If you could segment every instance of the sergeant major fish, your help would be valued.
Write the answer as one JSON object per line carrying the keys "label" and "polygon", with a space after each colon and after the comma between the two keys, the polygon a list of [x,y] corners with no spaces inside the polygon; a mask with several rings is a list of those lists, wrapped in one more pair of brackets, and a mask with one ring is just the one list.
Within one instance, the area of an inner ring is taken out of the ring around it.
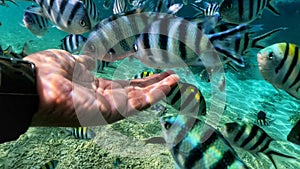
{"label": "sergeant major fish", "polygon": [[114,0],[113,9],[113,14],[120,14],[124,13],[127,9],[126,2],[126,0]]}
{"label": "sergeant major fish", "polygon": [[[146,65],[156,69],[172,68],[186,66],[203,66],[205,62],[209,64],[204,66],[216,66],[217,52],[221,54],[238,65],[244,67],[244,62],[243,58],[237,55],[232,49],[224,48],[222,45],[222,41],[218,41],[218,43],[214,43],[214,41],[228,37],[242,31],[248,30],[248,25],[244,24],[235,27],[231,29],[213,34],[204,34],[201,29],[198,29],[199,25],[189,22],[182,18],[166,18],[154,22],[144,30],[145,33],[141,34],[136,41],[134,48],[135,52],[136,52],[134,56]],[[205,61],[201,60],[205,58]]]}
{"label": "sergeant major fish", "polygon": [[253,21],[257,18],[262,15],[263,10],[266,8],[268,9],[276,15],[280,15],[280,14],[276,8],[272,5],[272,0],[225,0],[221,3],[220,8],[220,13],[223,21],[226,22],[235,24],[248,23],[252,22]]}
{"label": "sergeant major fish", "polygon": [[26,28],[32,33],[38,37],[40,37],[39,38],[43,36],[48,32],[48,28],[50,27],[48,19],[39,15],[38,15],[35,13],[30,12],[30,9],[38,7],[33,5],[28,7],[27,7],[25,12],[23,16],[23,23]]}
{"label": "sergeant major fish", "polygon": [[71,34],[66,36],[62,39],[61,40],[61,47],[62,49],[67,51],[73,54],[80,52],[80,51],[87,39],[87,38],[82,35],[78,34]]}
{"label": "sergeant major fish", "polygon": [[258,66],[262,75],[264,79],[270,83],[276,88],[283,89],[292,96],[296,98],[300,99],[300,51],[297,45],[290,43],[285,42],[281,43],[277,43],[260,50],[257,55]]}
{"label": "sergeant major fish", "polygon": [[277,167],[275,161],[273,158],[274,155],[292,159],[296,159],[295,157],[289,156],[273,150],[270,148],[270,144],[274,141],[266,132],[256,125],[255,124],[251,124],[247,121],[243,121],[239,123],[236,122],[226,123],[222,129],[221,128],[221,132],[225,138],[229,141],[230,144],[244,149],[254,154],[262,153],[268,156],[268,157],[272,162],[276,169]]}
{"label": "sergeant major fish", "polygon": [[94,138],[96,135],[96,133],[92,130],[86,127],[77,127],[75,128],[67,129],[68,132],[77,139],[89,140],[90,139]]}
{"label": "sergeant major fish", "polygon": [[161,123],[164,136],[166,142],[169,147],[174,160],[176,164],[177,168],[184,169],[246,169],[248,168],[244,162],[240,159],[234,150],[222,135],[221,133],[209,125],[205,124],[201,120],[186,116],[181,114],[176,116],[166,116],[161,118]]}
{"label": "sergeant major fish", "polygon": [[[181,112],[186,113],[192,114],[193,113],[199,115],[206,115],[206,103],[204,98],[200,90],[195,86],[191,84],[182,82],[180,82],[173,86],[172,85],[170,92],[167,94],[165,99],[163,99],[164,101],[175,109]],[[142,78],[153,75],[155,73],[150,71],[145,71],[134,76],[134,78],[142,77]]]}
{"label": "sergeant major fish", "polygon": [[100,20],[97,8],[92,0],[50,0],[52,1],[34,0],[41,7],[32,8],[28,11],[38,14],[51,20],[57,28],[70,34],[81,34],[90,31],[93,27]]}

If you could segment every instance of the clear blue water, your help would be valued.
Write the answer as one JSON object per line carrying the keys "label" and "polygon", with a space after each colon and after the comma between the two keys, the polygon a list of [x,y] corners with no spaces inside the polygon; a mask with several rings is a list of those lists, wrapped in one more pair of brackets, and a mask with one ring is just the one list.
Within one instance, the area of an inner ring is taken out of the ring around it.
{"label": "clear blue water", "polygon": [[[155,116],[151,116],[151,110],[147,110],[138,115],[111,125],[92,128],[98,133],[95,139],[88,141],[75,139],[67,135],[64,128],[38,128],[32,127],[17,140],[0,145],[0,168],[38,168],[48,161],[55,159],[59,160],[58,168],[174,168],[174,161],[165,145],[144,145],[143,140],[156,136],[161,136],[161,130],[159,122]],[[270,146],[278,151],[300,158],[300,147],[287,141],[286,137],[295,121],[300,118],[300,101],[282,91],[278,92],[270,84],[263,80],[256,65],[256,52],[249,54],[246,60],[252,63],[247,69],[236,72],[229,69],[226,73],[226,108],[218,125],[221,125],[234,119],[246,118],[255,124],[256,118],[256,113],[261,110],[265,111],[272,120],[271,125],[262,127],[276,142]],[[59,49],[60,40],[68,34],[53,27],[43,38],[38,38],[21,25],[25,8],[34,3],[17,1],[18,7],[7,1],[8,7],[0,6],[0,44],[5,50],[10,44],[15,52],[20,52],[25,42],[29,42],[29,53],[49,49]],[[269,44],[285,41],[300,45],[300,2],[294,1],[283,1],[277,4],[281,14],[277,17],[265,9],[261,19],[254,22],[258,24],[263,24],[264,32],[280,27],[287,27],[288,29],[279,33]],[[113,79],[129,79],[138,72],[143,71],[147,67],[138,61],[130,62],[128,58],[114,64],[115,68],[106,68],[104,72],[96,76]],[[199,75],[185,69],[174,69],[180,76],[182,81],[193,83],[199,87],[208,104],[208,111],[211,104],[211,83],[199,82]],[[272,168],[272,164],[267,157],[255,156],[243,150],[237,148],[238,155],[253,169],[259,168],[263,169]],[[300,164],[290,160],[276,158],[281,169],[299,169]],[[100,5],[102,17],[110,16],[111,11],[105,11]],[[96,1],[101,5],[103,1]]]}

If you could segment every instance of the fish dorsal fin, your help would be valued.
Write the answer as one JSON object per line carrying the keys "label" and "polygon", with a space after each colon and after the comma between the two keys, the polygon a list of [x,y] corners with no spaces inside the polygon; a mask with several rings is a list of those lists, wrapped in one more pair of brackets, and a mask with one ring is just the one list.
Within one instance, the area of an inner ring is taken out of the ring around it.
{"label": "fish dorsal fin", "polygon": [[278,28],[273,30],[258,36],[253,38],[251,47],[259,48],[261,49],[267,47],[265,46],[269,46],[268,45],[266,41],[273,36],[277,35],[275,34],[283,30],[289,29],[285,27],[280,27]]}
{"label": "fish dorsal fin", "polygon": [[29,9],[24,10],[27,12],[36,14],[43,17],[47,18],[44,14],[41,7],[33,7]]}
{"label": "fish dorsal fin", "polygon": [[268,10],[275,14],[275,15],[279,16],[280,14],[277,8],[278,7],[276,7],[272,4],[273,0],[269,0],[267,6],[266,6]]}

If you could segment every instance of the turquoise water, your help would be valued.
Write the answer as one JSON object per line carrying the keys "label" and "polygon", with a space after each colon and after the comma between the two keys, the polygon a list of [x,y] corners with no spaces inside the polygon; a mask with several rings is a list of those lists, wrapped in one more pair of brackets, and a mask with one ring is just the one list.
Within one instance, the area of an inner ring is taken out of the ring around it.
{"label": "turquoise water", "polygon": [[[0,168],[38,168],[48,161],[56,158],[59,162],[57,168],[159,168],[174,168],[174,162],[166,146],[162,144],[144,144],[144,140],[156,136],[161,136],[161,127],[152,110],[147,110],[135,116],[110,125],[92,128],[98,135],[92,140],[77,140],[65,133],[65,128],[54,128],[32,127],[17,140],[0,145]],[[245,59],[251,63],[246,69],[235,72],[230,69],[226,69],[226,109],[223,113],[218,126],[236,119],[246,118],[252,122],[256,123],[256,113],[261,110],[266,112],[272,121],[269,126],[262,127],[276,142],[270,146],[280,152],[300,158],[300,147],[285,140],[295,120],[300,117],[300,101],[281,91],[277,91],[268,83],[263,80],[256,65],[256,55],[254,51]],[[0,44],[4,50],[11,44],[14,51],[20,52],[25,42],[29,42],[29,52],[31,53],[47,49],[59,48],[60,40],[68,34],[51,27],[48,33],[42,38],[38,38],[32,34],[25,28],[21,26],[24,9],[32,3],[18,1],[18,6],[8,3],[9,7],[0,6],[0,20],[2,24],[0,28]],[[300,45],[300,21],[300,2],[288,1],[283,1],[277,5],[282,15],[277,17],[266,10],[261,19],[255,22],[263,25],[265,32],[281,26],[288,27],[288,30],[281,32],[271,43],[286,41],[295,43]],[[131,61],[126,59],[112,65],[116,68],[109,67],[102,73],[97,74],[97,76],[112,79],[129,79],[138,72],[142,71],[147,68],[137,60]],[[211,104],[211,83],[199,82],[199,77],[187,69],[183,68],[173,70],[181,76],[181,81],[192,83],[199,87],[208,104],[208,109]],[[273,167],[269,159],[265,157],[255,156],[243,150],[237,148],[236,150],[243,161],[252,168],[268,169]],[[299,169],[300,164],[293,161],[278,158],[278,167],[284,169]],[[104,11],[102,16],[109,16],[109,11]],[[176,111],[167,105],[169,111]]]}

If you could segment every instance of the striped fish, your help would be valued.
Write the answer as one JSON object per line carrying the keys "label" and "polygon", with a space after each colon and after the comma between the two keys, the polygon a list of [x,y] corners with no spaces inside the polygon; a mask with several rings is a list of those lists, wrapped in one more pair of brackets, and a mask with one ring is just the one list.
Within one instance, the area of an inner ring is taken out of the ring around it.
{"label": "striped fish", "polygon": [[35,8],[37,7],[33,5],[28,7],[27,7],[25,12],[23,16],[23,23],[26,28],[32,33],[37,36],[40,37],[44,36],[48,31],[49,26],[50,27],[48,19],[39,15],[38,15],[35,13],[30,12],[30,9]]}
{"label": "striped fish", "polygon": [[84,5],[86,11],[87,11],[89,19],[91,24],[91,28],[94,28],[101,20],[101,18],[100,13],[97,7],[96,3],[94,3],[94,0],[78,0],[81,1]]}
{"label": "striped fish", "polygon": [[99,16],[94,16],[98,13],[92,0],[53,0],[49,1],[39,0],[34,1],[40,6],[37,8],[32,8],[28,11],[38,14],[51,20],[52,22],[57,28],[70,34],[81,34],[90,31],[99,18],[95,18]]}
{"label": "striped fish", "polygon": [[228,44],[224,45],[226,48],[230,48],[233,49],[237,56],[242,57],[252,50],[253,49],[262,49],[269,45],[266,43],[278,33],[283,30],[284,30],[288,29],[284,27],[280,27],[260,35],[255,36],[255,32],[251,32],[251,31],[243,33],[237,33],[235,36],[231,37],[231,39]]}
{"label": "striped fish", "polygon": [[264,79],[273,85],[275,88],[284,90],[291,95],[296,98],[300,99],[300,51],[297,45],[290,43],[284,42],[282,43],[277,43],[267,47],[259,51],[257,55],[258,65],[261,73]]}
{"label": "striped fish", "polygon": [[161,123],[165,140],[171,151],[172,156],[175,161],[177,168],[184,169],[246,169],[248,168],[244,162],[240,159],[234,150],[222,135],[219,131],[201,121],[201,120],[186,116],[182,115],[178,115],[176,116],[166,116],[161,118]]}
{"label": "striped fish", "polygon": [[166,95],[166,103],[167,103],[177,110],[183,113],[189,113],[189,114],[193,113],[197,115],[206,115],[206,103],[204,98],[200,90],[195,86],[191,84],[180,82],[175,85],[171,87],[171,91]]}
{"label": "striped fish", "polygon": [[74,54],[75,53],[79,53],[85,42],[86,42],[87,38],[86,39],[83,35],[75,34],[71,34],[66,36],[62,39],[61,40],[61,49],[62,49]]}
{"label": "striped fish", "polygon": [[230,23],[237,24],[245,23],[249,23],[253,21],[262,15],[263,10],[266,8],[268,9],[276,15],[280,15],[278,11],[272,4],[272,0],[225,0],[221,3],[220,8],[220,13],[223,21]]}
{"label": "striped fish", "polygon": [[244,64],[244,60],[231,49],[223,48],[221,41],[213,43],[219,39],[223,39],[245,30],[248,29],[248,25],[244,24],[237,26],[231,29],[213,34],[204,34],[199,26],[182,18],[165,18],[154,22],[143,31],[147,33],[142,33],[137,40],[134,47],[135,52],[136,52],[134,56],[147,66],[158,69],[171,68],[186,66],[203,66],[206,61],[208,67],[215,66],[218,59],[216,51],[227,57],[227,58],[243,68]]}
{"label": "striped fish", "polygon": [[89,140],[90,139],[94,138],[96,135],[96,133],[92,130],[86,127],[77,127],[75,128],[67,129],[68,132],[77,139]]}
{"label": "striped fish", "polygon": [[[206,115],[206,103],[204,98],[200,90],[195,86],[191,84],[180,82],[173,86],[172,85],[170,92],[166,95],[166,99],[164,99],[165,102],[170,105],[175,109],[181,112],[186,113],[190,113],[188,114],[194,113],[197,115]],[[135,75],[133,79],[140,78],[144,78],[150,76],[154,74],[154,72],[150,71],[145,71],[143,72]]]}
{"label": "striped fish", "polygon": [[124,0],[114,0],[113,9],[113,14],[121,14],[125,13],[126,9],[127,11],[126,1]]}
{"label": "striped fish", "polygon": [[292,159],[296,159],[295,157],[289,156],[273,150],[269,147],[272,142],[274,141],[266,132],[256,125],[255,124],[251,124],[247,121],[243,121],[239,123],[236,122],[226,123],[222,129],[221,128],[221,132],[225,138],[229,141],[230,144],[244,149],[254,154],[262,153],[268,156],[268,157],[272,162],[275,168],[277,168],[275,161],[273,157],[274,155],[278,156]]}
{"label": "striped fish", "polygon": [[57,160],[52,160],[48,162],[43,165],[40,169],[55,169],[58,164],[59,161]]}
{"label": "striped fish", "polygon": [[148,25],[158,18],[168,17],[169,15],[165,13],[151,13],[154,8],[159,8],[155,6],[150,8],[147,3],[143,3],[139,8],[128,11],[124,14],[120,15],[113,15],[103,20],[96,26],[95,30],[90,33],[86,44],[84,50],[85,55],[100,59],[100,60],[109,61],[119,60],[132,55],[133,51],[133,46],[136,39],[143,30]]}

